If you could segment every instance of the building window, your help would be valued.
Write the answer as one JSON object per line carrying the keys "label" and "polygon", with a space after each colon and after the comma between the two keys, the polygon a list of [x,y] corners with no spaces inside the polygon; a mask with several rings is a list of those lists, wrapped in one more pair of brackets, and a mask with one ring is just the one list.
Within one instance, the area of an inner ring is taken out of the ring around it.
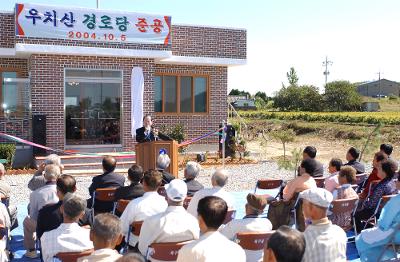
{"label": "building window", "polygon": [[154,83],[155,96],[154,108],[155,112],[162,113],[208,113],[208,76],[174,75],[156,75]]}
{"label": "building window", "polygon": [[8,118],[25,117],[25,113],[29,113],[30,98],[29,89],[29,80],[20,78],[20,72],[18,71],[2,69],[0,67],[0,103],[1,101],[0,111],[2,115]]}
{"label": "building window", "polygon": [[66,145],[76,146],[89,145],[121,144],[121,101],[122,79],[122,72],[114,70],[101,70],[65,69],[65,99],[64,97],[65,110]]}

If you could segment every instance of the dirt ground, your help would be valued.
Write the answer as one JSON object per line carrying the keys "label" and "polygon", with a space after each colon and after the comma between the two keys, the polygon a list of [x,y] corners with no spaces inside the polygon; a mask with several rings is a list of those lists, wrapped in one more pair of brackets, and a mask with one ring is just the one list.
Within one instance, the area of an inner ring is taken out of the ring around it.
{"label": "dirt ground", "polygon": [[[286,146],[286,154],[290,157],[292,149],[303,149],[305,146],[312,145],[317,148],[317,159],[326,165],[332,157],[338,157],[344,161],[348,148],[352,146],[348,141],[342,140],[329,140],[313,135],[303,135],[297,137],[295,142],[288,143]],[[266,143],[260,139],[247,142],[247,149],[253,153],[259,154],[258,160],[273,160],[283,155],[283,148],[282,143],[274,141],[269,141]],[[394,145],[393,159],[400,159],[400,145]],[[363,162],[372,162],[373,152],[372,152],[363,157]],[[372,151],[379,151],[379,147],[378,149]]]}

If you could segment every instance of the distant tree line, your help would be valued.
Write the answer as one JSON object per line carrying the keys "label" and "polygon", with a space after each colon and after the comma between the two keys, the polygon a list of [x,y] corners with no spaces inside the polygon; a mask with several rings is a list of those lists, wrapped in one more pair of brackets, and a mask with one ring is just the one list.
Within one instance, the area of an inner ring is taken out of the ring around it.
{"label": "distant tree line", "polygon": [[[288,86],[282,84],[282,88],[271,98],[266,95],[265,92],[257,92],[253,97],[256,101],[257,108],[262,109],[268,107],[272,107],[281,111],[339,111],[361,111],[362,97],[357,93],[356,86],[348,81],[334,81],[329,83],[325,86],[325,90],[323,94],[320,93],[318,87],[311,85],[298,85],[299,78],[294,68],[292,66],[287,74]],[[251,98],[250,93],[234,89],[228,94],[233,95],[247,95]]]}

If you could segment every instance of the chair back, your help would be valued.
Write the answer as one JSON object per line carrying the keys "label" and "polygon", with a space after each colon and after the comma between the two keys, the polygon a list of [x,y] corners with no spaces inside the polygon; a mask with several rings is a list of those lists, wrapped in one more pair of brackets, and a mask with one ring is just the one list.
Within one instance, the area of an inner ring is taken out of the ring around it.
{"label": "chair back", "polygon": [[262,250],[268,241],[270,237],[275,231],[271,231],[269,232],[247,232],[237,233],[236,237],[236,241],[243,249],[248,250],[254,250],[252,251]]}
{"label": "chair back", "polygon": [[160,243],[155,243],[151,244],[148,250],[146,258],[150,261],[153,259],[161,261],[176,261],[177,259],[179,250],[185,245],[191,242],[192,241],[186,241],[182,242],[178,242]]}
{"label": "chair back", "polygon": [[228,223],[235,218],[236,212],[236,210],[228,210],[225,218],[223,222],[223,224],[227,224]]}
{"label": "chair back", "polygon": [[356,177],[356,182],[354,182],[358,185],[362,183],[366,180],[367,176],[368,175],[364,173],[362,174],[357,174]]}
{"label": "chair back", "polygon": [[89,249],[81,252],[63,252],[57,253],[55,257],[62,261],[63,262],[76,262],[78,258],[90,255],[93,251],[93,249]]}
{"label": "chair back", "polygon": [[314,179],[318,188],[324,188],[325,186],[325,178],[323,177],[314,177]]}
{"label": "chair back", "polygon": [[358,202],[358,198],[353,198],[349,199],[339,199],[332,201],[332,208],[331,210],[333,214],[341,214],[350,212],[351,214],[356,209]]}
{"label": "chair back", "polygon": [[255,193],[257,189],[257,188],[262,189],[274,189],[279,188],[282,186],[283,180],[279,179],[262,179],[257,181],[256,186],[254,192]]}
{"label": "chair back", "polygon": [[113,202],[115,199],[115,194],[116,188],[97,188],[95,192],[95,199],[100,201]]}
{"label": "chair back", "polygon": [[192,198],[193,197],[188,197],[190,196],[186,197],[183,203],[183,207],[186,209],[187,209]]}
{"label": "chair back", "polygon": [[130,230],[133,235],[138,236],[140,235],[141,228],[143,223],[143,221],[136,221],[131,224],[131,230]]}
{"label": "chair back", "polygon": [[130,200],[121,199],[117,201],[116,206],[116,210],[121,214],[123,213],[130,201]]}

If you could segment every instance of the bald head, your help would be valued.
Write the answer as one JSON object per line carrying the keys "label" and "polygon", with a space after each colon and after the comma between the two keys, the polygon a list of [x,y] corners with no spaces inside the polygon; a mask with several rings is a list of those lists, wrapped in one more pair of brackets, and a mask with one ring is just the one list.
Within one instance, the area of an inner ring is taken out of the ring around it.
{"label": "bald head", "polygon": [[228,175],[229,177],[227,170],[223,169],[217,169],[212,176],[211,181],[213,186],[215,186],[224,187],[228,180]]}

